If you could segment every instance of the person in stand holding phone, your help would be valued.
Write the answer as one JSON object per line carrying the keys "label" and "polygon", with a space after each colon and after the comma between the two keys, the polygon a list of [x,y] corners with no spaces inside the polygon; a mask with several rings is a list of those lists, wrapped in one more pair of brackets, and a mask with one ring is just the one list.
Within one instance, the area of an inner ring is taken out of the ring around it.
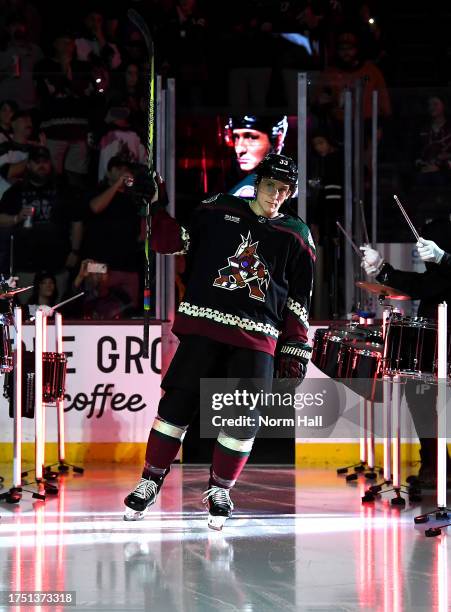
{"label": "person in stand holding phone", "polygon": [[80,299],[75,300],[64,306],[61,311],[64,316],[71,318],[80,318],[88,320],[100,320],[123,319],[132,314],[129,297],[125,291],[117,286],[111,287],[109,281],[109,272],[106,264],[94,261],[90,259],[86,259],[81,262],[79,271],[72,284],[70,291],[63,299],[67,299],[80,293],[84,292]]}
{"label": "person in stand holding phone", "polygon": [[109,292],[125,294],[128,296],[128,309],[137,310],[139,300],[139,272],[141,264],[141,254],[139,248],[139,238],[140,224],[139,203],[126,183],[133,183],[134,177],[133,164],[116,156],[109,161],[105,180],[101,181],[96,190],[89,200],[85,229],[85,235],[82,249],[83,259],[104,263],[108,266],[108,273],[102,280]]}

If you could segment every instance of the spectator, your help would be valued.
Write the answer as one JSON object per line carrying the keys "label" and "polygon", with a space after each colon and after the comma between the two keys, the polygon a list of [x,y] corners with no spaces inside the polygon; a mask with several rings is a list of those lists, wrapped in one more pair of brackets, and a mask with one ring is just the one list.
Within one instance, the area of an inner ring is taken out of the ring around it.
{"label": "spectator", "polygon": [[134,63],[137,65],[142,65],[148,61],[148,55],[147,48],[143,40],[141,33],[135,28],[126,33],[123,47],[124,51],[125,61]]}
{"label": "spectator", "polygon": [[110,70],[118,68],[121,63],[121,56],[118,48],[116,44],[108,42],[104,30],[104,17],[101,11],[96,9],[90,9],[86,15],[84,21],[84,30],[76,40],[77,56],[80,61],[92,61],[99,58]]}
{"label": "spectator", "polygon": [[274,118],[251,115],[245,115],[238,117],[229,117],[226,127],[226,143],[234,146],[237,162],[242,173],[246,173],[245,177],[228,192],[239,197],[254,197],[255,176],[254,170],[270,151],[279,154],[282,150],[288,127],[288,121],[286,115],[278,120]]}
{"label": "spectator", "polygon": [[52,57],[44,59],[35,65],[35,77],[42,108],[41,128],[46,136],[46,145],[51,152],[53,166],[58,177],[65,173],[71,184],[85,186],[89,163],[87,139],[89,126],[88,117],[88,99],[85,94],[91,80],[89,74],[92,66],[87,62],[81,62],[75,58],[75,37],[69,30],[59,30],[54,36]]}
{"label": "spectator", "polygon": [[247,107],[262,109],[266,106],[270,84],[274,52],[274,46],[272,34],[272,23],[268,21],[262,21],[252,14],[246,16],[242,11],[236,13],[236,20],[233,26],[233,38],[226,43],[228,47],[228,62],[230,67],[229,78],[229,103],[233,110],[244,111]]}
{"label": "spectator", "polygon": [[167,23],[160,29],[157,47],[160,51],[161,60],[160,69],[164,75],[176,78],[178,95],[187,105],[202,104],[205,99],[205,88],[208,82],[207,51],[208,23],[197,5],[196,0],[176,0],[175,8],[168,14]]}
{"label": "spectator", "polygon": [[343,278],[344,278],[343,241],[336,224],[337,220],[344,224],[343,180],[344,174],[343,153],[328,133],[324,131],[316,131],[311,138],[312,151],[309,157],[308,181],[309,187],[309,220],[314,241],[318,245],[319,265],[316,270],[317,276],[315,283],[315,307],[320,309],[318,313],[320,318],[336,318],[345,314]]}
{"label": "spectator", "polygon": [[451,125],[446,115],[446,107],[444,99],[437,94],[428,98],[427,103],[429,118],[428,122],[422,126],[419,130],[416,149],[418,156],[415,162],[417,170],[416,183],[421,186],[432,186],[436,187],[448,185],[450,181],[451,151]]}
{"label": "spectator", "polygon": [[361,6],[359,12],[359,36],[362,43],[362,54],[364,58],[373,61],[381,70],[385,67],[389,68],[387,51],[385,49],[383,33],[380,25],[379,20],[371,10],[369,3],[364,2]]}
{"label": "spectator", "polygon": [[135,175],[133,165],[128,161],[116,156],[109,160],[105,179],[99,183],[98,188],[89,202],[89,214],[86,221],[85,237],[82,250],[84,258],[107,264],[108,268],[108,275],[102,281],[110,291],[124,291],[128,296],[128,305],[136,309],[138,304],[139,282],[138,270],[142,259],[138,240],[140,228],[139,208],[141,204],[141,199],[134,197],[133,190],[126,187],[126,182],[133,180]]}
{"label": "spectator", "polygon": [[120,46],[120,22],[119,13],[112,8],[108,12],[105,17],[104,26],[105,36],[109,44],[113,43],[119,50]]}
{"label": "spectator", "polygon": [[361,59],[358,39],[354,32],[345,29],[337,38],[335,63],[321,74],[319,84],[315,96],[316,109],[323,115],[329,116],[342,126],[344,115],[344,89],[353,87],[360,78],[363,82],[363,116],[365,120],[370,120],[372,115],[372,91],[379,91],[379,114],[384,118],[388,118],[391,114],[391,107],[390,100],[384,77],[378,67],[372,61]]}
{"label": "spectator", "polygon": [[41,39],[43,17],[40,10],[35,6],[36,2],[28,2],[28,0],[1,0],[0,5],[0,14],[7,16],[13,14],[20,14],[26,22],[30,41],[38,45]]}
{"label": "spectator", "polygon": [[33,125],[31,116],[28,111],[20,111],[13,116],[11,123],[12,127],[12,136],[11,140],[6,141],[0,145],[0,198],[10,186],[23,177],[26,169],[30,146],[39,144],[32,140],[33,130]]}
{"label": "spectator", "polygon": [[98,176],[99,181],[103,180],[106,174],[109,162],[111,158],[117,156],[131,163],[146,163],[146,151],[138,135],[131,127],[129,121],[130,111],[128,107],[124,106],[117,107],[111,107],[108,111],[105,121],[108,127],[106,132],[100,140],[100,150]]}
{"label": "spectator", "polygon": [[131,301],[129,293],[119,283],[111,281],[111,273],[108,269],[103,273],[89,272],[89,265],[98,263],[90,259],[84,259],[81,264],[79,271],[72,285],[71,294],[75,295],[83,291],[84,295],[80,299],[68,304],[64,311],[65,316],[94,320],[107,320],[128,318],[136,313],[135,306]]}
{"label": "spectator", "polygon": [[3,100],[0,104],[0,144],[6,141],[10,141],[12,138],[12,119],[14,115],[18,110],[17,104],[12,100]]}
{"label": "spectator", "polygon": [[34,108],[37,102],[35,86],[33,80],[33,70],[35,65],[43,56],[41,49],[29,40],[29,33],[26,21],[22,16],[16,15],[9,18],[8,25],[9,41],[5,50],[0,51],[0,99],[12,99],[18,104],[19,108],[28,110]]}
{"label": "spectator", "polygon": [[128,62],[116,77],[116,83],[112,87],[108,97],[111,106],[125,106],[130,110],[129,120],[130,126],[142,137],[144,134],[146,123],[144,110],[146,97],[144,85],[139,65],[133,62]]}
{"label": "spectator", "polygon": [[28,318],[35,316],[37,309],[41,306],[53,307],[57,303],[58,293],[55,274],[45,271],[36,272],[33,282],[33,287],[31,296],[27,303],[28,313]]}
{"label": "spectator", "polygon": [[298,85],[298,72],[318,70],[323,69],[324,59],[324,40],[325,36],[323,7],[316,3],[306,3],[302,11],[298,5],[293,21],[284,23],[278,41],[276,61],[283,80],[284,100],[293,111],[297,111]]}
{"label": "spectator", "polygon": [[5,193],[0,203],[0,225],[10,228],[14,235],[14,266],[22,285],[30,284],[35,274],[44,269],[56,275],[59,295],[64,292],[69,273],[78,264],[82,233],[82,215],[58,186],[55,180],[49,150],[42,146],[32,149],[27,164],[27,171],[24,180],[16,183]]}
{"label": "spectator", "polygon": [[316,201],[311,220],[312,226],[311,230],[314,237],[315,243],[323,244],[323,240],[326,236],[330,239],[337,237],[336,220],[343,222],[344,215],[343,204],[343,179],[344,175],[343,162],[343,152],[339,150],[332,138],[327,132],[318,131],[311,136],[312,153],[310,157],[309,180],[309,186],[316,191]]}

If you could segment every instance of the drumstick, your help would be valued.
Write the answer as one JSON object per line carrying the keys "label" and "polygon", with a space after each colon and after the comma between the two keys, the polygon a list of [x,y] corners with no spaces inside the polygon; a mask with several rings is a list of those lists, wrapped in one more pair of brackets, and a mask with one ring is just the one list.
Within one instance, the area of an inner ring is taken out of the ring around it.
{"label": "drumstick", "polygon": [[338,220],[337,219],[336,223],[339,229],[341,230],[345,237],[351,245],[358,256],[361,258],[363,257],[362,253],[360,251],[357,246],[353,241],[352,239],[345,230],[342,226]]}
{"label": "drumstick", "polygon": [[[76,295],[61,302],[52,307],[52,311],[84,295],[85,292],[83,291]],[[31,316],[30,321],[34,321],[36,317],[32,317]]]}
{"label": "drumstick", "polygon": [[54,310],[84,295],[85,292],[83,291],[57,304],[53,307],[51,308]]}
{"label": "drumstick", "polygon": [[10,260],[9,273],[11,279],[13,277],[14,261],[13,262],[14,256],[14,235],[12,234],[10,238]]}
{"label": "drumstick", "polygon": [[419,235],[404,208],[396,195],[394,195],[394,198],[400,209],[403,215],[414,235],[417,241],[419,240]]}
{"label": "drumstick", "polygon": [[360,200],[360,206],[362,221],[364,236],[367,245],[370,245],[370,243],[367,228],[365,216],[363,202],[364,201]]}

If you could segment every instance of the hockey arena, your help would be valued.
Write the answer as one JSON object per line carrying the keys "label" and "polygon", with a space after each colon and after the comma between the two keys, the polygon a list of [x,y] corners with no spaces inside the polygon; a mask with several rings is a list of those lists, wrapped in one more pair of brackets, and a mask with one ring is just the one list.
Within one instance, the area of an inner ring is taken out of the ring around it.
{"label": "hockey arena", "polygon": [[84,1],[55,6],[31,0],[4,0],[0,18],[0,466],[0,609],[183,612],[450,611],[451,460],[449,455],[451,387],[451,85],[449,73],[451,11],[440,1],[427,4],[315,0],[207,2],[203,0]]}

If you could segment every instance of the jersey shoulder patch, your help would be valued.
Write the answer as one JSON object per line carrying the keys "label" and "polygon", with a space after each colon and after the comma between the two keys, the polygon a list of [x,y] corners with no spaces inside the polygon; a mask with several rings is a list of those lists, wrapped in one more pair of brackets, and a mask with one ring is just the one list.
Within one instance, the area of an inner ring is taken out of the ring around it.
{"label": "jersey shoulder patch", "polygon": [[203,202],[200,203],[205,204],[210,204],[216,202],[218,199],[222,194],[216,194],[212,196],[201,201]]}
{"label": "jersey shoulder patch", "polygon": [[242,208],[243,204],[243,199],[230,194],[219,193],[206,199],[202,201],[202,204],[209,204],[207,205],[216,204],[230,207],[231,206]]}
{"label": "jersey shoulder patch", "polygon": [[288,229],[294,233],[298,235],[302,242],[309,246],[314,256],[316,249],[316,247],[314,242],[309,228],[307,224],[300,218],[287,215],[284,220],[283,225]]}

